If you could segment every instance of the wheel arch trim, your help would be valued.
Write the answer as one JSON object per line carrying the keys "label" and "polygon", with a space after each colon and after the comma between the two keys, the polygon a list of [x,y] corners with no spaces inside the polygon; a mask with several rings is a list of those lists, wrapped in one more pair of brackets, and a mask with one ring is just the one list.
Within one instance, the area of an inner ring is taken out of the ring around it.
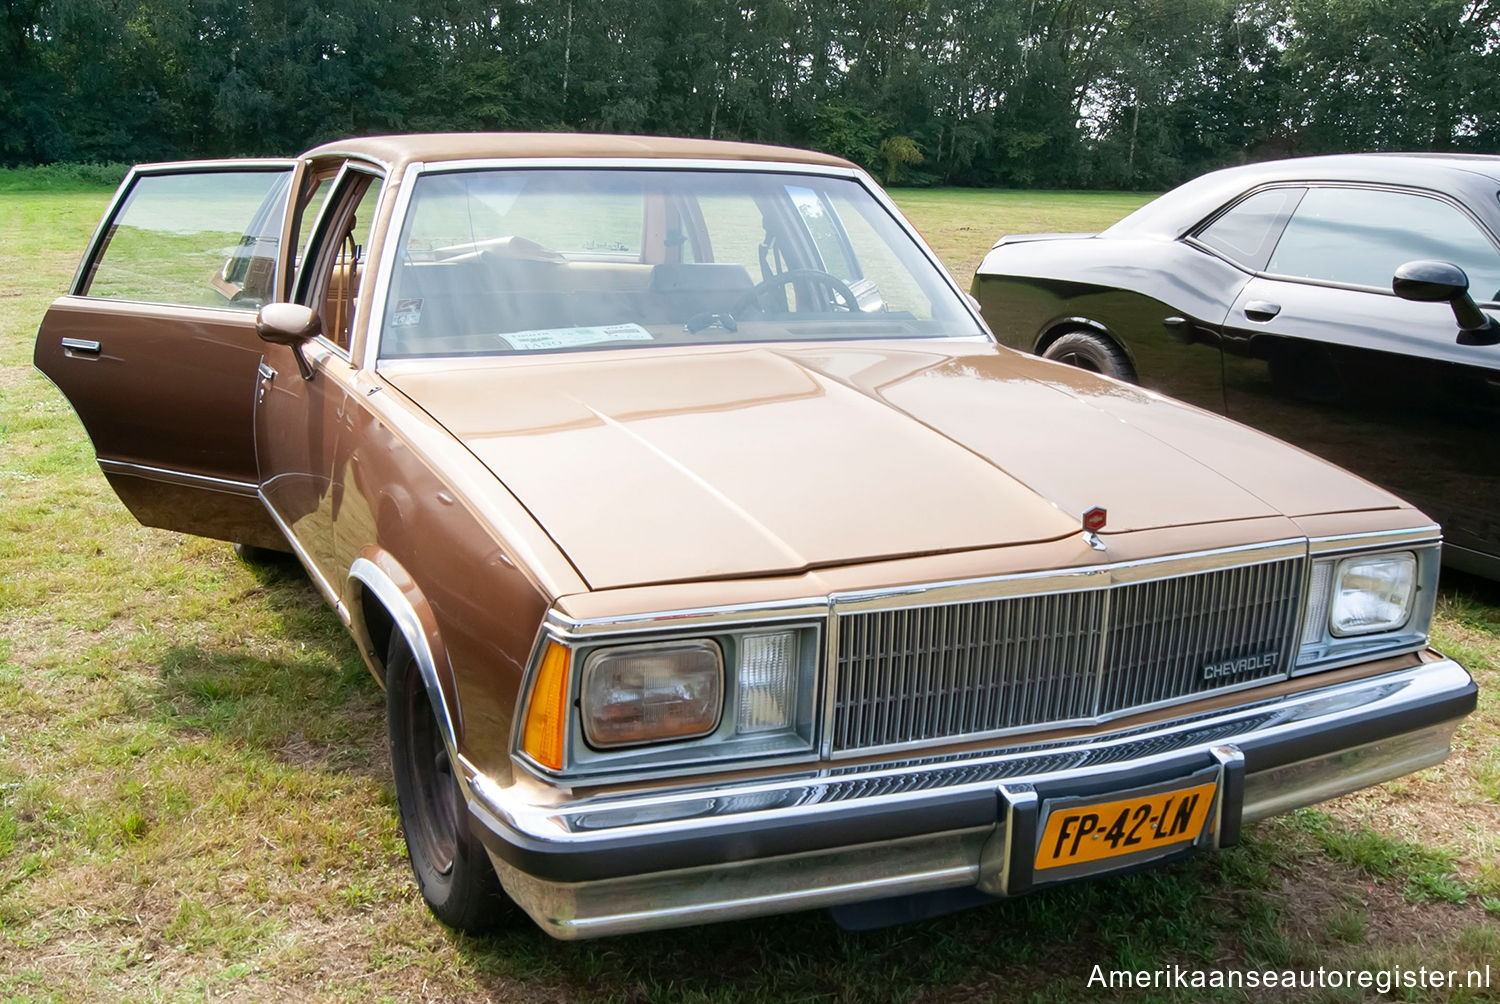
{"label": "wheel arch trim", "polygon": [[1032,351],[1037,355],[1042,355],[1050,344],[1068,333],[1079,331],[1085,331],[1095,333],[1107,338],[1121,350],[1134,366],[1135,358],[1130,346],[1105,325],[1088,317],[1078,316],[1067,316],[1053,319],[1043,326],[1035,341]]}
{"label": "wheel arch trim", "polygon": [[371,668],[384,666],[385,654],[377,652],[365,613],[364,594],[368,593],[383,607],[392,620],[392,631],[401,633],[416,662],[450,756],[457,763],[461,716],[458,701],[435,619],[424,596],[405,569],[387,553],[370,549],[353,562],[348,575],[350,626],[356,641]]}

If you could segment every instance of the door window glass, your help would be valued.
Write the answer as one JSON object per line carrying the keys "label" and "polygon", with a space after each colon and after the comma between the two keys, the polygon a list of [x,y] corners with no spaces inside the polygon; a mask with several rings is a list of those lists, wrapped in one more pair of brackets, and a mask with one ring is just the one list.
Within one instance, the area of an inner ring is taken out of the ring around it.
{"label": "door window glass", "polygon": [[1243,200],[1219,217],[1198,233],[1197,239],[1251,270],[1260,270],[1264,267],[1288,217],[1305,190],[1300,188],[1278,188],[1259,192]]}
{"label": "door window glass", "polygon": [[883,207],[871,199],[851,199],[844,191],[831,191],[824,200],[848,239],[851,256],[858,266],[862,278],[854,285],[863,305],[867,299],[878,305],[877,310],[904,312],[923,320],[936,318],[935,303],[918,282],[912,270],[897,253],[897,247],[886,238],[891,222]]}
{"label": "door window glass", "polygon": [[847,241],[832,208],[823,197],[809,189],[795,186],[788,186],[788,192],[797,208],[822,260],[823,270],[847,282],[859,279]]}
{"label": "door window glass", "polygon": [[[758,225],[763,215],[751,193],[713,191],[699,196],[696,201],[704,226],[706,249],[697,249],[694,260],[707,263],[736,264],[744,267],[748,275],[763,276],[785,268],[785,248],[779,248],[774,237],[768,237],[765,228]],[[763,271],[762,260],[767,263]]]}
{"label": "door window glass", "polygon": [[317,308],[321,319],[323,336],[346,353],[351,343],[355,311],[366,267],[366,254],[382,187],[381,178],[358,170],[347,170],[336,185],[326,197],[319,219],[320,229],[311,240],[307,267],[299,277],[297,300]]}
{"label": "door window glass", "polygon": [[223,171],[141,176],[136,179],[112,219],[102,245],[78,292],[82,295],[143,302],[218,307],[253,311],[273,298],[279,241],[290,174],[286,170],[264,171]]}
{"label": "door window glass", "polygon": [[1268,271],[1289,277],[1308,278],[1388,289],[1397,266],[1414,259],[1435,259],[1457,264],[1468,274],[1475,299],[1495,300],[1500,287],[1500,253],[1466,215],[1442,200],[1403,192],[1345,188],[1311,188],[1297,208],[1269,262]]}
{"label": "door window glass", "polygon": [[313,178],[311,192],[302,203],[299,212],[297,224],[297,240],[293,268],[299,268],[305,257],[314,227],[327,201],[332,188],[332,176]]}

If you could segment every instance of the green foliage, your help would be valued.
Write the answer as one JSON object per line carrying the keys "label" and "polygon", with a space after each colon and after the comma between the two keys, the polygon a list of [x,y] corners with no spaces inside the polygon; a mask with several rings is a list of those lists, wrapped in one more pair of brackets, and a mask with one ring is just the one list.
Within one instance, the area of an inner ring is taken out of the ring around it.
{"label": "green foliage", "polygon": [[828,104],[816,113],[813,124],[812,140],[817,148],[871,168],[879,162],[881,138],[890,125],[884,118],[858,107],[840,104]]}
{"label": "green foliage", "polygon": [[288,154],[341,135],[409,130],[556,129],[707,136],[817,147],[853,160],[900,184],[1161,189],[1213,167],[1260,157],[1357,149],[1496,150],[1500,143],[1500,0],[1143,0],[1128,6],[1099,0],[1036,0],[1014,5],[975,0],[786,0],[728,5],[706,0],[666,4],[641,0],[450,0],[436,6],[411,0],[262,0],[12,0],[0,36],[0,167],[64,161],[114,162],[217,155]]}
{"label": "green foliage", "polygon": [[115,187],[122,181],[128,169],[127,163],[56,163],[24,168],[0,168],[0,192],[49,191],[57,192],[74,190],[93,192],[101,186]]}
{"label": "green foliage", "polygon": [[884,179],[887,184],[897,184],[905,180],[909,168],[924,161],[922,150],[914,140],[907,136],[902,135],[889,137],[882,142],[880,148],[880,157],[885,166]]}

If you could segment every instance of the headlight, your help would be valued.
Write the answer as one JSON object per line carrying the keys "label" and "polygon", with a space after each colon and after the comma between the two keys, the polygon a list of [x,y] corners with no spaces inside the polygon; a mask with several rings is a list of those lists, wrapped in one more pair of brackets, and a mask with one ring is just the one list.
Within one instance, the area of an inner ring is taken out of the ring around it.
{"label": "headlight", "polygon": [[1418,649],[1425,645],[1435,602],[1440,555],[1437,544],[1424,542],[1408,549],[1394,551],[1318,555],[1314,558],[1307,584],[1308,589],[1296,669],[1297,673],[1317,671],[1366,659]]}
{"label": "headlight", "polygon": [[583,669],[581,710],[585,737],[590,746],[604,748],[704,736],[716,729],[723,706],[723,661],[719,646],[711,641],[695,640],[603,649],[590,655]]}
{"label": "headlight", "polygon": [[732,623],[702,635],[602,637],[545,635],[533,659],[523,710],[514,736],[515,750],[533,766],[568,775],[634,774],[696,764],[746,763],[814,756],[817,674],[822,651],[822,623],[809,620],[792,623]]}
{"label": "headlight", "polygon": [[1345,559],[1338,565],[1329,618],[1332,635],[1340,637],[1394,630],[1403,626],[1409,618],[1416,584],[1416,560],[1412,552]]}

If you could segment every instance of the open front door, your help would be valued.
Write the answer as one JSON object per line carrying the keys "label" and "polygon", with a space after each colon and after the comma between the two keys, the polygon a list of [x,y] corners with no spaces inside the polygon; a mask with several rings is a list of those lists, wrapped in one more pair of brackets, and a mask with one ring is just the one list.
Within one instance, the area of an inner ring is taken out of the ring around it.
{"label": "open front door", "polygon": [[285,543],[259,501],[254,432],[255,398],[263,355],[285,350],[262,343],[254,329],[258,307],[280,297],[288,266],[284,246],[287,206],[297,171],[296,161],[240,161],[138,167],[126,178],[94,238],[68,294],[53,303],[39,329],[33,362],[58,386],[80,416],[111,486],[141,523],[182,532],[284,549]]}

